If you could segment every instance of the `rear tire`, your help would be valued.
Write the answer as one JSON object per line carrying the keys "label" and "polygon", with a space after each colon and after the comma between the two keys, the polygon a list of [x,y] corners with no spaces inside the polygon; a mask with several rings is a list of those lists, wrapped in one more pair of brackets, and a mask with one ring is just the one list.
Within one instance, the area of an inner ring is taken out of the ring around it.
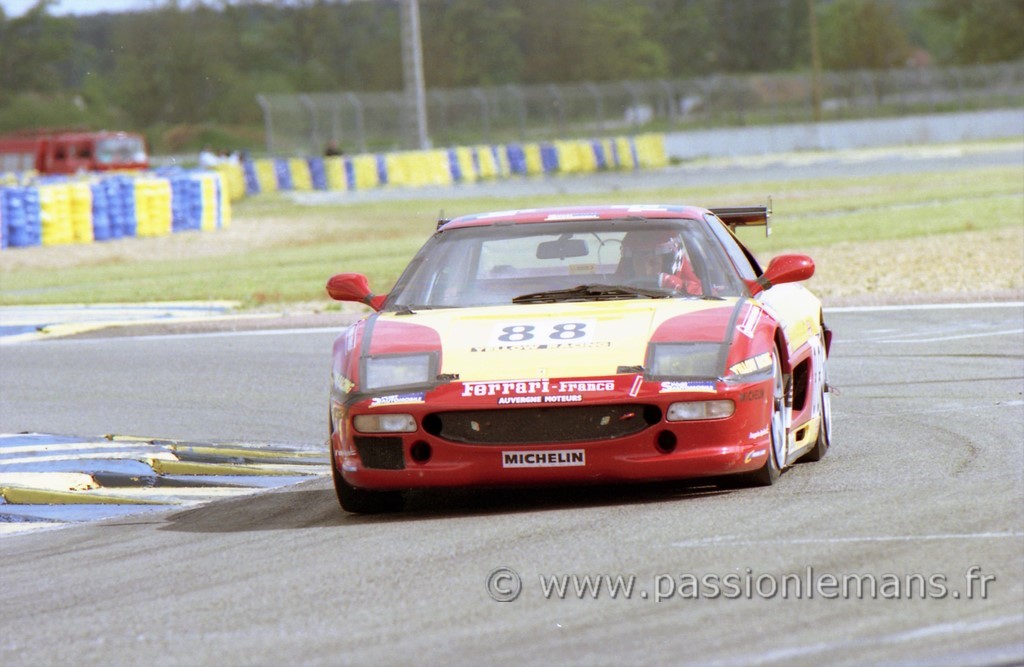
{"label": "rear tire", "polygon": [[822,389],[820,393],[821,409],[821,420],[815,446],[799,459],[798,463],[819,461],[824,457],[831,445],[832,433],[832,425],[830,399],[830,391],[828,390],[827,375],[826,371]]}

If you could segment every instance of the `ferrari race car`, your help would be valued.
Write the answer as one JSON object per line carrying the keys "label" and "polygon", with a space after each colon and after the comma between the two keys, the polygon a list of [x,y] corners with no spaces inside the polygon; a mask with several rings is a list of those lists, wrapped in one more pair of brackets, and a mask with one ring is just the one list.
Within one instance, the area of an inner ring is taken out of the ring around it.
{"label": "ferrari race car", "polygon": [[798,282],[813,276],[814,261],[802,254],[776,256],[764,271],[734,233],[737,226],[768,226],[769,207],[707,209],[688,206],[614,206],[602,205],[494,212],[442,221],[387,295],[374,295],[364,275],[343,272],[329,279],[326,290],[336,300],[364,303],[376,311],[344,330],[334,343],[330,400],[330,448],[334,482],[341,506],[349,512],[370,513],[401,509],[405,490],[428,487],[554,485],[711,477],[752,485],[773,485],[784,468],[802,460],[818,461],[829,448],[831,425],[827,363],[830,340],[820,301]]}

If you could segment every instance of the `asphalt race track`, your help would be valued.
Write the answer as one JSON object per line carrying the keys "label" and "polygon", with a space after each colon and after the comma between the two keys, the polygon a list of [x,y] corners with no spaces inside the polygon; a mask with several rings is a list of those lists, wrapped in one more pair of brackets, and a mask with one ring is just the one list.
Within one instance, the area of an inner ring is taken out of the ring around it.
{"label": "asphalt race track", "polygon": [[[407,514],[359,518],[341,513],[327,478],[205,505],[0,538],[0,662],[5,665],[552,664],[861,665],[865,664],[1002,665],[1024,663],[1024,305],[1020,304],[826,310],[835,338],[831,363],[835,445],[823,462],[794,467],[772,488],[739,490],[682,484],[616,488],[415,495]],[[35,431],[86,436],[112,432],[204,441],[247,439],[316,448],[325,439],[329,351],[334,332],[301,330],[162,337],[69,339],[0,347],[0,433]]]}

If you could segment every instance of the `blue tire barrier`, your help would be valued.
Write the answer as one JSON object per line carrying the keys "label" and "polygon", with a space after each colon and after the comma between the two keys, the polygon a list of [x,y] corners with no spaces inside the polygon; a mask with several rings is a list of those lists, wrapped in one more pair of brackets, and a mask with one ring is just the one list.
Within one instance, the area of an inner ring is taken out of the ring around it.
{"label": "blue tire barrier", "polygon": [[344,167],[347,189],[351,191],[356,189],[356,178],[354,165],[350,158],[344,158]]}
{"label": "blue tire barrier", "polygon": [[38,177],[30,186],[0,184],[0,248],[9,248],[76,243],[100,242],[139,235],[156,236],[174,232],[221,229],[229,226],[231,213],[228,185],[223,174],[206,170],[187,171],[176,168],[133,174],[94,175],[86,179],[71,177]]}
{"label": "blue tire barrier", "polygon": [[34,188],[28,187],[0,188],[0,205],[3,209],[2,214],[4,228],[4,238],[8,247],[29,247],[41,244],[41,221],[40,217],[38,193]]}
{"label": "blue tire barrier", "polygon": [[135,174],[91,174],[84,183],[81,177],[39,177],[33,174],[11,174],[0,177],[0,248],[102,241],[139,235],[152,236],[175,232],[221,229],[230,225],[231,200],[262,192],[305,190],[355,190],[389,186],[405,187],[468,183],[511,176],[662,167],[668,163],[663,135],[645,135],[521,144],[490,144],[424,151],[361,154],[327,159],[318,157],[246,159],[237,164],[222,164],[215,170],[163,169]]}
{"label": "blue tire barrier", "polygon": [[471,153],[472,157],[472,162],[474,171],[477,179],[478,179],[482,176],[480,159],[478,150],[474,148]]}
{"label": "blue tire barrier", "polygon": [[581,173],[615,169],[657,168],[667,164],[663,135],[643,135],[521,144],[517,143],[469,146],[423,151],[403,151],[384,153],[364,153],[336,158],[307,157],[303,158],[274,157],[244,160],[238,169],[237,179],[244,183],[243,194],[253,194],[265,191],[336,190],[356,191],[384,186],[413,187],[433,184],[468,183],[509,176],[564,173]]}
{"label": "blue tire barrier", "polygon": [[510,170],[512,174],[525,175],[527,172],[526,157],[525,151],[521,145],[517,144],[509,144],[506,148],[506,152]]}
{"label": "blue tire barrier", "polygon": [[611,145],[612,161],[616,168],[622,164],[619,154],[618,147],[618,143],[613,141],[610,145]]}
{"label": "blue tire barrier", "polygon": [[137,236],[138,224],[138,219],[136,213],[136,195],[133,180],[129,177],[119,178],[119,186],[121,193],[121,202],[123,215],[122,220],[122,236],[134,237]]}
{"label": "blue tire barrier", "polygon": [[541,162],[544,174],[559,172],[559,157],[558,152],[554,145],[550,144],[542,144],[540,148],[541,156]]}
{"label": "blue tire barrier", "polygon": [[598,171],[603,171],[608,169],[608,164],[603,144],[598,140],[593,140],[591,144],[595,159]]}
{"label": "blue tire barrier", "polygon": [[328,188],[325,165],[322,158],[309,158],[308,161],[313,190],[327,190]]}
{"label": "blue tire barrier", "polygon": [[203,206],[202,185],[198,179],[190,178],[183,178],[176,181],[179,190],[183,214],[181,220],[177,222],[177,227],[173,230],[192,231],[202,229]]}
{"label": "blue tire barrier", "polygon": [[282,191],[292,191],[294,187],[290,166],[287,158],[276,158],[274,161],[275,174],[277,179],[278,189]]}
{"label": "blue tire barrier", "polygon": [[261,190],[255,167],[255,163],[250,160],[246,160],[242,163],[245,185],[246,194],[259,194]]}
{"label": "blue tire barrier", "polygon": [[92,207],[94,240],[97,241],[106,241],[110,239],[112,235],[111,229],[110,212],[110,205],[107,193],[107,189],[102,182],[95,182],[90,185],[93,197],[93,209]]}
{"label": "blue tire barrier", "polygon": [[639,168],[640,162],[635,141],[631,136],[628,141],[631,155],[632,163],[634,166],[634,168]]}
{"label": "blue tire barrier", "polygon": [[12,218],[9,222],[11,236],[9,245],[15,247],[26,247],[42,245],[41,220],[41,210],[39,194],[37,189],[33,187],[19,188],[20,194],[12,203],[15,210]]}
{"label": "blue tire barrier", "polygon": [[456,149],[452,148],[447,150],[447,159],[452,182],[459,183],[463,182],[464,178]]}

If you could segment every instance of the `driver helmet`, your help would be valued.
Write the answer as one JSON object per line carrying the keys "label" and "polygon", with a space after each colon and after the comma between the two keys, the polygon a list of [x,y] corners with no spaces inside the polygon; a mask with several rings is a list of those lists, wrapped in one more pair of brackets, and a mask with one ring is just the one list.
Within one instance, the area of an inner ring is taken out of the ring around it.
{"label": "driver helmet", "polygon": [[659,272],[671,275],[677,275],[680,271],[683,263],[684,249],[677,234],[669,231],[638,230],[627,233],[623,239],[622,246],[622,257],[635,267],[637,260],[652,260],[658,258],[657,266]]}

